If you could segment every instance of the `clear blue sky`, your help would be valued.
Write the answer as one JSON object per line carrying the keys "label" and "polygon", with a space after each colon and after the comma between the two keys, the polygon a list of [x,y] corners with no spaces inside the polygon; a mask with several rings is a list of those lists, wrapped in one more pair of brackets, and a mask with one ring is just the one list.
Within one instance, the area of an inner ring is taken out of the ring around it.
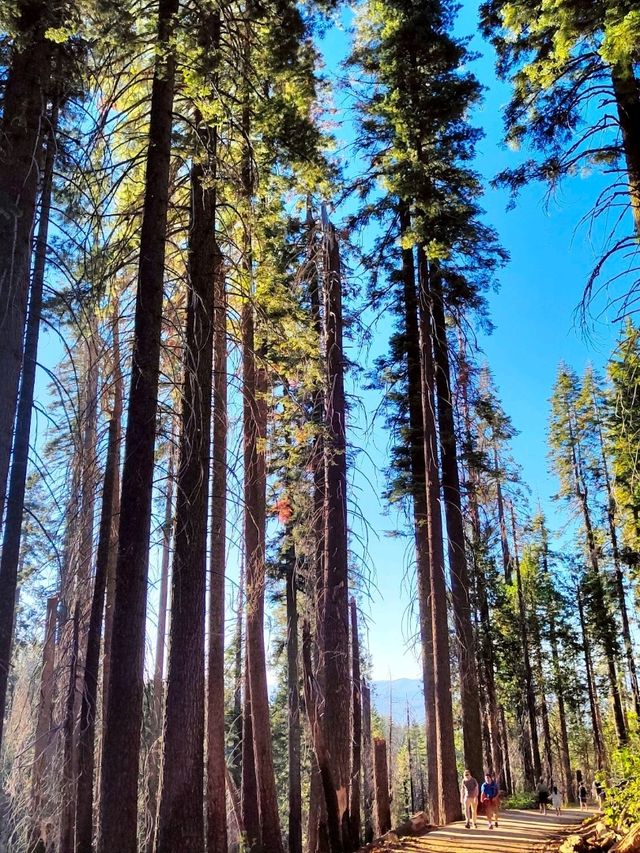
{"label": "clear blue sky", "polygon": [[[491,47],[478,34],[478,13],[476,1],[463,3],[456,28],[460,35],[474,35],[471,48],[482,55],[471,67],[486,88],[484,103],[473,115],[473,122],[484,129],[486,136],[479,144],[476,167],[487,181],[486,221],[496,229],[512,260],[500,276],[500,292],[489,294],[490,314],[496,328],[491,336],[480,335],[479,342],[494,375],[502,402],[519,434],[513,441],[514,456],[522,469],[523,480],[530,486],[534,504],[539,500],[553,528],[565,522],[560,509],[550,499],[558,487],[548,470],[545,439],[549,397],[560,359],[581,371],[588,362],[601,367],[614,345],[617,329],[606,312],[584,332],[576,313],[584,285],[599,250],[598,236],[577,223],[588,210],[602,185],[597,175],[575,177],[563,185],[550,202],[543,185],[535,185],[522,192],[515,210],[507,211],[508,194],[489,188],[489,180],[506,165],[515,165],[527,152],[511,152],[502,143],[502,109],[509,97],[509,88],[496,80]],[[365,408],[369,417],[354,412],[356,430],[351,440],[367,452],[361,454],[351,493],[367,521],[369,555],[374,585],[370,598],[362,603],[369,620],[368,642],[373,661],[373,678],[420,677],[419,659],[406,643],[416,628],[408,614],[413,603],[409,585],[403,579],[413,556],[411,538],[390,538],[384,533],[398,525],[398,517],[386,515],[380,497],[384,489],[384,470],[389,442],[381,424],[370,427],[370,415],[378,404],[374,392],[367,392]],[[345,30],[351,15],[347,12],[342,15],[346,27],[329,32],[321,46],[331,74],[349,45]],[[382,319],[371,352],[364,362],[372,365],[374,355],[384,350],[389,328]],[[337,136],[347,145],[352,136],[349,120],[343,120]],[[350,107],[347,98],[338,92],[334,97],[340,115]],[[358,164],[349,151],[349,172],[358,171]],[[359,537],[366,526],[353,519]],[[362,363],[364,353],[355,350],[351,355]]]}

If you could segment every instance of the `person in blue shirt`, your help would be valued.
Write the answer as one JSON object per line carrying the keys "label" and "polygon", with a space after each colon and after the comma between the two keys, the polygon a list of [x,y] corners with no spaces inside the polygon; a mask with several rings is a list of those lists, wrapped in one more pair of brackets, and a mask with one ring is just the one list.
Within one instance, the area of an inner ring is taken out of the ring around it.
{"label": "person in blue shirt", "polygon": [[480,798],[484,806],[488,824],[488,828],[491,829],[498,826],[497,815],[500,803],[499,798],[499,787],[492,774],[488,773],[485,776],[485,781],[481,787],[481,794]]}

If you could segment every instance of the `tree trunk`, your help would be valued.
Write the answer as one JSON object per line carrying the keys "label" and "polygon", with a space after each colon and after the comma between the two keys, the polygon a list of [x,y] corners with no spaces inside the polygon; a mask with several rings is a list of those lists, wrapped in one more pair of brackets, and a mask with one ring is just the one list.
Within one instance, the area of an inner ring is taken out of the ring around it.
{"label": "tree trunk", "polygon": [[63,729],[62,802],[60,821],[59,853],[74,853],[74,827],[76,792],[76,776],[74,764],[75,750],[75,716],[74,711],[77,686],[77,668],[79,644],[80,605],[76,601],[72,622],[72,633],[65,703],[65,711]]}
{"label": "tree trunk", "polygon": [[384,739],[375,737],[374,742],[374,767],[377,836],[382,836],[391,829],[391,818],[389,796],[389,781],[387,761],[387,747]]}
{"label": "tree trunk", "polygon": [[[175,545],[172,571],[170,640],[163,743],[162,778],[158,818],[156,852],[161,853],[201,853],[204,847],[204,812],[203,803],[205,703],[205,631],[208,503],[211,432],[214,284],[220,276],[221,259],[215,239],[215,190],[206,184],[210,175],[206,164],[196,160],[191,168],[191,218],[189,238],[189,275],[184,382],[176,510]],[[225,790],[223,776],[215,782]]]}
{"label": "tree trunk", "polygon": [[255,765],[252,717],[249,677],[249,665],[245,651],[243,724],[242,745],[242,775],[241,796],[242,818],[248,850],[257,853],[261,850],[261,834],[258,795],[258,789]]}
{"label": "tree trunk", "polygon": [[[589,561],[594,576],[599,586],[598,592],[599,604],[604,612],[608,610],[601,585],[601,576],[598,555],[598,548],[592,524],[587,484],[583,474],[583,468],[580,456],[580,449],[575,435],[570,415],[569,420],[569,437],[574,477],[574,484],[575,494],[581,509],[585,527],[587,548],[589,553]],[[606,622],[598,627],[605,632],[606,636],[601,638],[607,664],[609,684],[613,701],[614,716],[619,744],[624,745],[627,741],[627,734],[625,718],[623,710],[614,652],[612,646],[616,640],[617,630],[612,616],[608,613]]]}
{"label": "tree trunk", "polygon": [[[56,151],[55,136],[57,127],[58,109],[54,103],[50,117],[41,195],[40,215],[31,286],[31,291],[24,346],[24,359],[16,419],[16,426],[0,563],[0,745],[1,749],[6,706],[7,683],[10,669],[22,531],[25,491],[29,457],[29,449],[37,360],[38,344],[44,284],[54,165]],[[0,498],[0,520],[3,502]],[[0,452],[3,443],[0,437]],[[5,485],[0,482],[3,491]]]}
{"label": "tree trunk", "polygon": [[313,677],[311,658],[311,637],[309,624],[305,621],[303,625],[303,645],[302,649],[303,667],[303,677],[305,704],[310,726],[312,744],[319,770],[326,803],[327,816],[326,827],[319,832],[318,850],[328,849],[332,853],[342,853],[343,844],[336,787],[332,777],[331,759],[325,739],[323,727],[319,712],[320,700],[316,683]]}
{"label": "tree trunk", "polygon": [[231,769],[235,784],[240,790],[242,785],[243,724],[243,708],[242,701],[243,671],[242,666],[243,656],[244,586],[244,563],[241,562],[237,594],[236,623],[234,645],[234,694],[232,734],[233,740],[233,746],[230,758]]}
{"label": "tree trunk", "polygon": [[481,779],[483,767],[480,706],[476,665],[476,653],[471,615],[470,592],[461,501],[457,446],[452,399],[452,392],[442,284],[440,276],[436,274],[432,276],[433,295],[434,345],[436,376],[438,422],[442,465],[442,490],[447,530],[451,592],[459,661],[463,740],[465,765],[476,779]]}
{"label": "tree trunk", "polygon": [[[115,595],[115,584],[117,561],[120,506],[120,463],[122,436],[122,414],[124,392],[120,356],[118,304],[116,300],[112,322],[113,348],[113,365],[114,413],[119,411],[120,415],[116,420],[117,448],[116,454],[117,460],[114,477],[111,533],[105,596],[104,630],[102,676],[102,702],[103,716],[107,705],[108,684],[109,680],[111,640],[113,631],[113,618]],[[102,740],[104,744],[105,728],[103,723],[102,730]]]}
{"label": "tree trunk", "polygon": [[349,791],[350,761],[350,703],[348,573],[347,508],[346,409],[344,389],[344,369],[341,265],[338,242],[334,227],[327,223],[324,241],[326,373],[325,507],[323,625],[322,630],[325,696],[323,720],[326,741],[331,744],[331,768],[337,796],[342,844],[345,851],[350,849]]}
{"label": "tree trunk", "polygon": [[[602,419],[597,400],[594,394],[593,403],[595,420],[597,428],[603,468],[602,472],[607,495],[607,518],[609,529],[615,573],[616,590],[622,625],[622,632],[629,678],[636,716],[640,721],[640,694],[628,613],[621,557],[619,548],[616,518],[616,502],[612,487],[602,428]],[[640,216],[640,172],[639,170],[637,190],[638,215]],[[640,120],[640,108],[637,116]],[[640,167],[640,156],[637,161]]]}
{"label": "tree trunk", "polygon": [[76,813],[76,853],[92,853],[93,823],[93,790],[95,759],[95,738],[100,652],[105,593],[111,538],[113,499],[118,461],[118,428],[121,412],[114,407],[109,425],[107,450],[94,584],[88,630],[78,745],[78,779]]}
{"label": "tree trunk", "polygon": [[43,658],[40,680],[39,700],[34,743],[34,758],[31,782],[30,811],[31,826],[29,832],[28,853],[36,853],[40,843],[46,843],[47,829],[41,825],[41,818],[48,812],[45,790],[45,781],[50,769],[50,750],[52,739],[53,723],[54,674],[58,596],[54,596],[47,599],[46,627],[42,654]]}
{"label": "tree trunk", "polygon": [[20,0],[16,5],[17,31],[13,46],[3,93],[0,133],[0,307],[0,417],[0,520],[4,514],[7,482],[11,453],[20,374],[23,361],[25,324],[29,289],[29,271],[43,141],[47,131],[46,112],[48,98],[51,94],[52,61],[56,48],[54,42],[46,37],[47,28],[56,24],[52,6],[47,0]]}
{"label": "tree trunk", "polygon": [[415,814],[416,810],[416,805],[414,779],[413,752],[412,750],[411,731],[411,727],[409,707],[409,704],[407,700],[407,751],[408,763],[410,806],[410,814]]}
{"label": "tree trunk", "polygon": [[168,465],[165,498],[162,540],[162,554],[154,671],[151,716],[151,741],[147,764],[146,795],[146,816],[145,841],[146,853],[153,853],[155,845],[155,838],[158,803],[158,793],[161,757],[164,689],[164,675],[166,648],[166,632],[169,574],[173,520],[174,453],[173,436],[167,444]]}
{"label": "tree trunk", "polygon": [[158,16],[158,47],[152,88],[143,213],[140,240],[134,339],[122,485],[115,595],[100,790],[100,818],[97,852],[102,853],[136,853],[139,752],[141,731],[149,541],[153,478],[162,312],[175,70],[175,57],[172,42],[179,0],[160,0]]}
{"label": "tree trunk", "polygon": [[360,652],[356,602],[353,597],[350,602],[352,659],[352,748],[350,806],[351,836],[352,848],[356,850],[360,849],[361,833],[361,817],[360,802],[361,794],[362,720],[360,660]]}
{"label": "tree trunk", "polygon": [[371,708],[370,689],[363,678],[362,683],[362,710],[363,732],[362,744],[363,756],[363,780],[364,832],[364,843],[369,844],[373,840],[374,834],[373,808],[375,796],[371,725]]}
{"label": "tree trunk", "polygon": [[246,638],[249,692],[251,707],[255,770],[258,792],[261,838],[264,851],[282,853],[283,848],[278,811],[273,762],[266,666],[264,630],[266,492],[266,470],[265,447],[267,431],[267,379],[265,367],[256,363],[254,331],[254,310],[249,296],[245,298],[242,314],[243,368],[243,409],[245,492],[244,537],[245,542],[247,599],[246,606]]}
{"label": "tree trunk", "polygon": [[[225,743],[224,666],[225,648],[224,643],[226,540],[227,442],[228,417],[227,410],[227,312],[225,278],[220,256],[216,262],[213,316],[214,331],[213,424],[210,558],[208,683],[207,740],[207,853],[227,853],[226,772]],[[239,653],[242,647],[240,626]],[[237,711],[241,719],[241,707]]]}
{"label": "tree trunk", "polygon": [[504,782],[503,786],[509,794],[514,790],[513,783],[513,778],[511,770],[511,765],[509,755],[509,741],[508,730],[505,717],[504,707],[500,704],[499,712],[500,716],[499,721],[502,740],[502,751],[504,758],[504,773],[503,778]]}
{"label": "tree trunk", "polygon": [[436,740],[438,795],[439,799],[437,817],[439,823],[446,824],[458,819],[461,815],[455,754],[451,684],[447,597],[445,577],[442,520],[440,502],[440,484],[436,427],[435,370],[433,355],[432,295],[429,281],[430,275],[439,273],[430,270],[424,250],[418,247],[420,292],[420,327],[422,382],[422,403],[424,427],[424,442],[429,540],[430,578],[436,720]]}
{"label": "tree trunk", "polygon": [[302,814],[300,744],[301,739],[299,689],[298,654],[297,576],[295,554],[291,545],[287,563],[286,588],[287,637],[287,678],[288,708],[288,783],[289,787],[288,842],[289,853],[302,853]]}
{"label": "tree trunk", "polygon": [[514,549],[514,564],[516,575],[517,595],[519,615],[520,633],[525,681],[524,688],[524,695],[528,716],[533,766],[536,782],[540,780],[542,773],[537,726],[536,702],[531,663],[527,614],[517,544],[515,515],[512,503],[510,508]]}
{"label": "tree trunk", "polygon": [[606,766],[606,755],[603,737],[600,710],[598,702],[598,695],[594,685],[593,669],[590,646],[590,641],[587,632],[582,593],[578,588],[577,599],[582,639],[582,644],[585,663],[585,672],[591,717],[595,751],[598,770],[603,770]]}
{"label": "tree trunk", "polygon": [[[420,358],[420,345],[414,259],[412,249],[402,249],[402,269],[409,422],[409,442],[414,530],[416,554],[420,633],[422,653],[423,687],[425,706],[425,727],[428,739],[435,731],[435,697],[433,663],[433,642],[431,628],[431,604],[430,581],[431,568],[429,559],[424,436]],[[433,823],[437,822],[437,776],[436,751],[432,743],[427,745],[427,791],[429,820]],[[409,214],[401,205],[400,212],[402,235],[410,228]]]}
{"label": "tree trunk", "polygon": [[629,192],[636,233],[640,237],[640,99],[637,82],[632,64],[628,63],[617,63],[611,67],[612,82],[627,169]]}

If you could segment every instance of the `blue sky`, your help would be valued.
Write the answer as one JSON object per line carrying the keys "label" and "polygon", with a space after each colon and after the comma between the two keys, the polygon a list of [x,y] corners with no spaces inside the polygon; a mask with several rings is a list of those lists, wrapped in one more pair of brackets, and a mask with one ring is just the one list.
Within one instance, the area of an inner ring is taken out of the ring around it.
{"label": "blue sky", "polygon": [[[602,367],[615,343],[618,328],[603,301],[596,308],[602,315],[590,321],[585,331],[577,313],[584,285],[601,248],[601,235],[578,224],[603,185],[599,176],[583,174],[563,184],[550,200],[543,185],[533,185],[520,194],[515,209],[507,211],[508,193],[490,188],[489,181],[504,167],[517,164],[528,152],[512,152],[502,142],[502,109],[509,99],[509,88],[495,79],[492,48],[479,37],[477,2],[465,2],[460,12],[456,31],[461,35],[474,35],[470,48],[481,55],[470,67],[486,88],[484,103],[473,113],[473,123],[482,127],[486,136],[478,145],[476,168],[486,180],[486,221],[494,227],[512,259],[500,276],[500,291],[489,294],[490,316],[496,327],[492,335],[480,334],[479,343],[494,375],[501,400],[518,433],[512,444],[516,462],[521,466],[523,480],[530,487],[532,502],[545,508],[552,530],[567,522],[562,510],[550,500],[557,486],[547,467],[546,430],[549,398],[559,362],[563,359],[581,372],[588,362]],[[361,413],[354,414],[353,442],[367,451],[359,459],[352,494],[368,524],[352,521],[360,536],[366,536],[373,583],[370,596],[363,597],[363,612],[368,616],[368,639],[374,679],[420,677],[420,664],[414,648],[408,648],[416,626],[410,617],[413,596],[405,575],[413,557],[411,538],[391,538],[384,533],[402,523],[402,519],[385,514],[381,499],[389,439],[380,424],[374,424]],[[321,44],[328,72],[332,74],[348,47],[347,29],[351,13],[342,14],[343,28],[331,30]],[[375,354],[384,351],[390,325],[381,319],[369,356],[354,348],[352,357],[371,366]],[[336,135],[347,146],[353,134],[348,117],[349,100],[338,91],[334,96],[341,122]],[[368,392],[364,408],[369,415],[376,409],[376,395]],[[348,172],[358,172],[358,162],[349,155]]]}

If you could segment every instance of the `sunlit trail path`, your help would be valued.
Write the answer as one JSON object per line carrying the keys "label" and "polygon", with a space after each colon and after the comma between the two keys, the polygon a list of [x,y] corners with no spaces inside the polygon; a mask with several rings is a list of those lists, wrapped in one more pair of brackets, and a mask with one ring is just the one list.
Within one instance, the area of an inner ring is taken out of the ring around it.
{"label": "sunlit trail path", "polygon": [[549,846],[553,841],[581,823],[590,814],[574,809],[563,810],[560,818],[551,813],[545,817],[535,811],[506,811],[499,813],[499,827],[489,830],[484,819],[480,818],[477,830],[467,830],[462,821],[437,830],[419,838],[402,838],[395,844],[380,848],[386,851],[398,851],[422,853],[485,853],[541,853],[546,849],[553,849],[553,845]]}

